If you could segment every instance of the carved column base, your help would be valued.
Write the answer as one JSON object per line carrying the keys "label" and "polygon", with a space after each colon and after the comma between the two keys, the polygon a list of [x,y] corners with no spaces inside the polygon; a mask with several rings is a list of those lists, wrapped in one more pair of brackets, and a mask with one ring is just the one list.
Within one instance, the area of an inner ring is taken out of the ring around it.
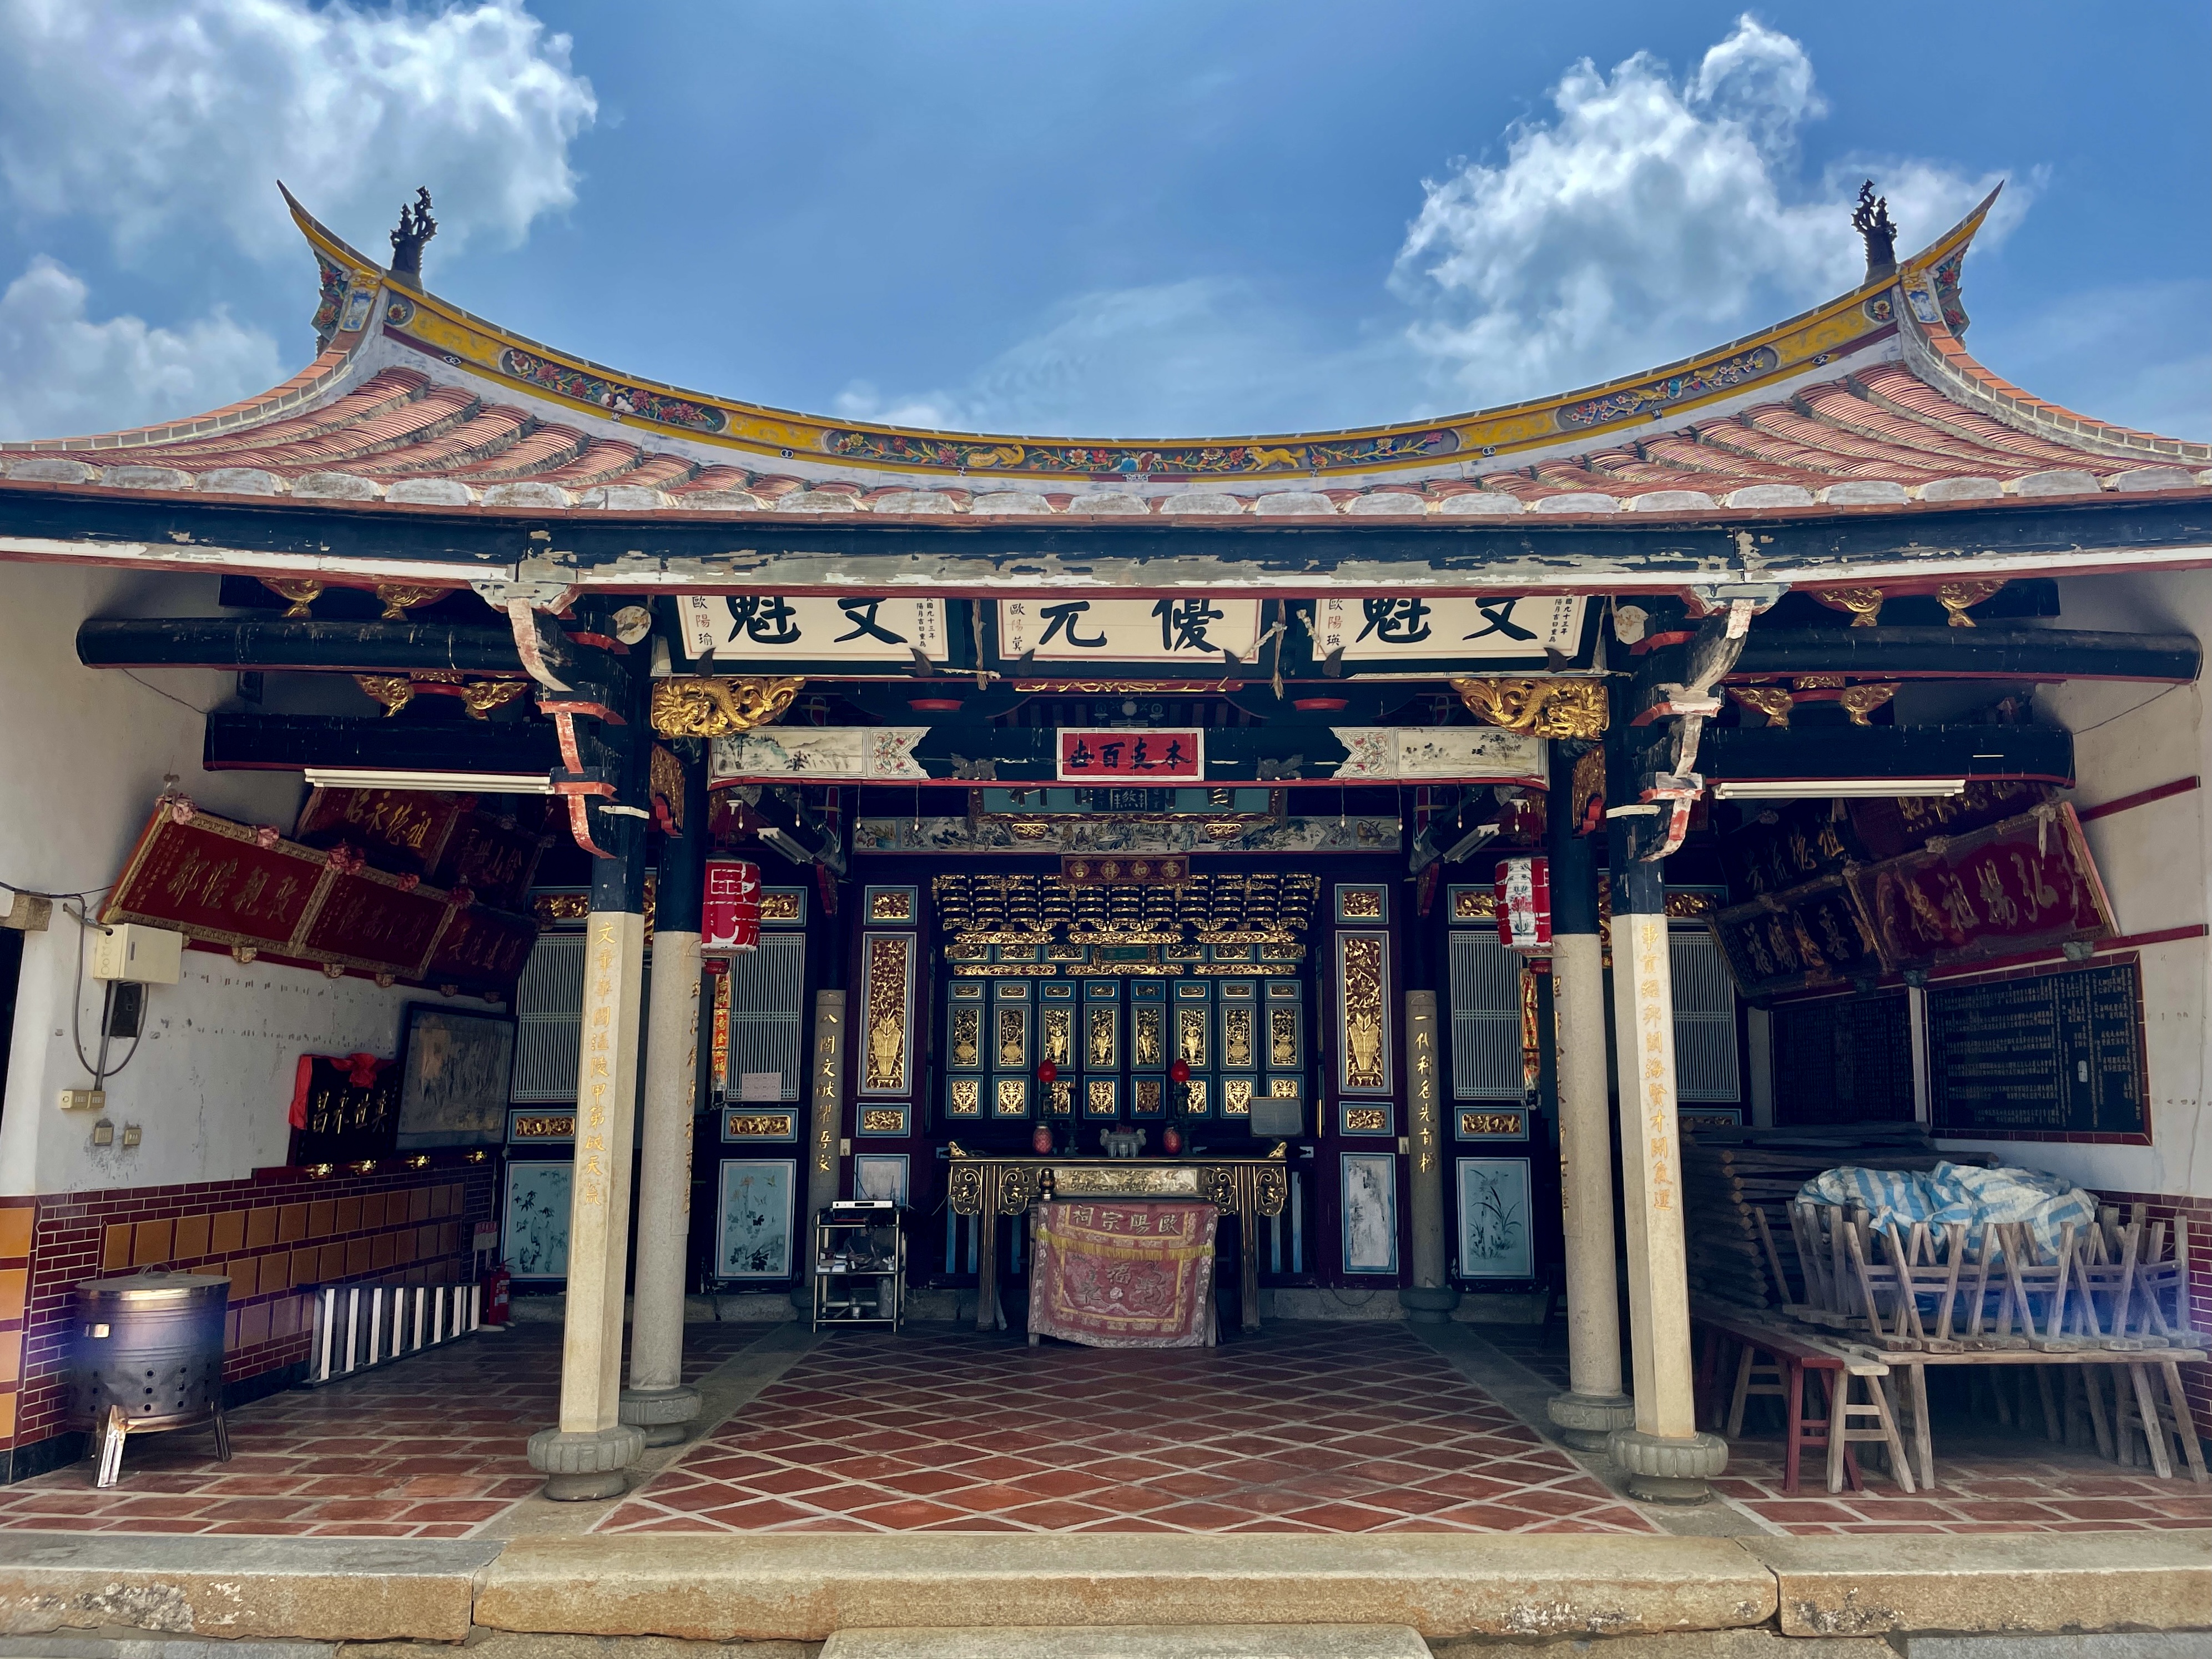
{"label": "carved column base", "polygon": [[1440,1325],[1450,1322],[1450,1314],[1461,1300],[1461,1292],[1449,1286],[1411,1286],[1400,1289],[1396,1293],[1400,1305],[1406,1310],[1408,1322],[1413,1323]]}
{"label": "carved column base", "polygon": [[526,1449],[531,1467],[548,1476],[544,1496],[561,1502],[600,1499],[619,1496],[626,1489],[623,1471],[641,1454],[645,1445],[642,1431],[629,1423],[619,1423],[606,1429],[591,1431],[540,1431],[530,1437]]}
{"label": "carved column base", "polygon": [[1595,1452],[1607,1452],[1610,1436],[1617,1430],[1633,1427],[1635,1418],[1634,1401],[1625,1394],[1609,1396],[1583,1395],[1570,1391],[1552,1397],[1547,1403],[1547,1414],[1566,1443],[1578,1449]]}
{"label": "carved column base", "polygon": [[677,1444],[687,1437],[686,1425],[696,1419],[701,1413],[701,1397],[696,1390],[686,1385],[665,1389],[623,1389],[618,1405],[621,1423],[641,1429],[645,1447]]}
{"label": "carved column base", "polygon": [[1702,1432],[1686,1437],[1662,1437],[1626,1428],[1613,1431],[1606,1447],[1612,1461],[1629,1476],[1626,1484],[1631,1495],[1647,1502],[1692,1504],[1709,1500],[1709,1481],[1725,1469],[1729,1445],[1720,1436]]}

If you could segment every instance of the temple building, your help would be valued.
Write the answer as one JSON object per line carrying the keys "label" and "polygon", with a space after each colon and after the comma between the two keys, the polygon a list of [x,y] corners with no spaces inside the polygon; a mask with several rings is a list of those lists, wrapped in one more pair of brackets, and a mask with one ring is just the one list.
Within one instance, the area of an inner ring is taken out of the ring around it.
{"label": "temple building", "polygon": [[[554,1498],[635,1497],[641,1458],[695,1431],[697,1317],[810,1328],[868,1266],[823,1217],[896,1241],[852,1316],[913,1322],[946,1373],[1050,1337],[1115,1349],[1176,1330],[1204,1365],[1357,1318],[1435,1342],[1565,1328],[1543,1433],[1607,1460],[1634,1502],[1698,1502],[1726,1475],[1749,1393],[1788,1394],[1791,1491],[1800,1442],[1929,1485],[1931,1412],[1978,1354],[2010,1367],[1999,1398],[2186,1480],[2212,1399],[2191,1316],[2212,1314],[2212,1158],[2204,1128],[2212,867],[2200,637],[2212,623],[2212,447],[2106,423],[2037,398],[1969,356],[1963,267],[1990,203],[1905,258],[1869,191],[1860,287],[1696,357],[1565,394],[1429,422],[1263,437],[1127,441],[939,433],[814,417],[638,380],[514,334],[428,290],[427,191],[380,263],[290,204],[320,273],[313,362],[257,398],[132,431],[0,443],[9,789],[0,826],[0,984],[13,1019],[0,1123],[0,1477],[51,1480],[89,1443],[68,1385],[77,1283],[149,1267],[228,1276],[224,1378],[233,1407],[353,1368],[385,1302],[473,1328],[494,1267],[518,1315],[557,1310],[560,1394],[528,1450]],[[1821,1209],[1797,1191],[1835,1168],[1941,1173],[2027,1170],[2091,1195],[2049,1239],[1866,1195]]]}

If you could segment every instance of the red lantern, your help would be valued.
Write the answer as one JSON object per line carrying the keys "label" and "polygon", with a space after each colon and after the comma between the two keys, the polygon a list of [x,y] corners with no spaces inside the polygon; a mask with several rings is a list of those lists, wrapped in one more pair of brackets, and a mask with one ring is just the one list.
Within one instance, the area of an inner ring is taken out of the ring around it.
{"label": "red lantern", "polygon": [[761,875],[757,865],[744,860],[711,860],[707,862],[702,927],[702,949],[708,951],[750,952],[758,948],[761,916]]}
{"label": "red lantern", "polygon": [[1190,1067],[1187,1060],[1178,1058],[1170,1066],[1169,1074],[1170,1080],[1178,1085],[1187,1084],[1190,1078]]}
{"label": "red lantern", "polygon": [[1510,950],[1525,953],[1548,953],[1553,941],[1547,860],[1542,857],[1515,857],[1499,860],[1495,871],[1494,904],[1501,944]]}
{"label": "red lantern", "polygon": [[1036,1075],[1040,1083],[1049,1085],[1057,1079],[1057,1065],[1049,1059],[1042,1061],[1037,1065]]}
{"label": "red lantern", "polygon": [[1169,1156],[1178,1156],[1183,1149],[1183,1141],[1181,1133],[1173,1124],[1170,1124],[1164,1132],[1162,1142],[1163,1151]]}

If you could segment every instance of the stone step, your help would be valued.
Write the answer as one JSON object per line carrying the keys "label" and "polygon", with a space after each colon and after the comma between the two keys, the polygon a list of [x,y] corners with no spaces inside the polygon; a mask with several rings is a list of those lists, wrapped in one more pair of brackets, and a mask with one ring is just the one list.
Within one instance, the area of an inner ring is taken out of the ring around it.
{"label": "stone step", "polygon": [[1410,1626],[1317,1625],[1009,1626],[978,1628],[890,1628],[840,1631],[830,1636],[819,1659],[1430,1659],[1430,1648]]}

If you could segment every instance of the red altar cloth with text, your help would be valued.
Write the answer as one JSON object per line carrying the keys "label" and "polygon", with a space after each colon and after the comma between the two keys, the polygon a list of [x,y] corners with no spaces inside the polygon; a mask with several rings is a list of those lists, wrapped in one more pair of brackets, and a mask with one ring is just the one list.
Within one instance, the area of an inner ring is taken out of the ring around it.
{"label": "red altar cloth with text", "polygon": [[1210,1203],[1104,1199],[1042,1203],[1036,1208],[1030,1275],[1029,1332],[1101,1347],[1173,1347],[1211,1346],[1213,1334],[1213,1246],[1218,1211]]}

